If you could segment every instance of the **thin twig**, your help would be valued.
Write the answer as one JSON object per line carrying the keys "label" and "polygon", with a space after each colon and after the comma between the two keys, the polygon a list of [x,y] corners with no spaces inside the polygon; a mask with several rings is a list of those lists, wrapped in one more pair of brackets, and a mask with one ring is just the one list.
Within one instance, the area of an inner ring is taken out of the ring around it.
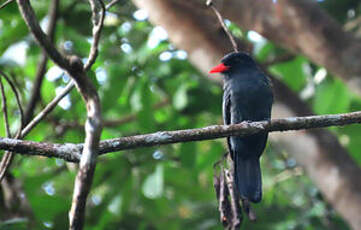
{"label": "thin twig", "polygon": [[[31,92],[30,99],[25,109],[25,124],[29,123],[33,116],[34,112],[35,109],[40,97],[40,92],[42,83],[46,72],[48,59],[47,54],[44,50],[42,53],[39,61],[37,70],[35,80],[33,84]],[[59,5],[59,0],[52,0],[48,10],[49,20],[48,26],[47,29],[47,33],[49,38],[52,43],[54,42],[55,27],[57,18],[57,14]]]}
{"label": "thin twig", "polygon": [[0,78],[0,88],[2,100],[2,106],[3,116],[5,127],[5,131],[6,137],[10,138],[11,137],[9,124],[8,119],[7,101],[6,96],[4,89],[4,86],[2,82],[2,78]]}
{"label": "thin twig", "polygon": [[[18,0],[18,5],[23,17],[29,28],[32,33],[41,47],[45,50],[48,56],[57,64],[64,69],[68,70],[70,69],[70,65],[67,59],[62,56],[56,49],[53,44],[47,36],[41,29],[38,22],[37,22],[35,14],[29,2],[25,0]],[[21,137],[25,136],[48,114],[52,111],[61,100],[74,88],[75,84],[72,80],[63,90],[63,91],[54,98],[34,119],[28,123],[21,133]]]}
{"label": "thin twig", "polygon": [[23,127],[24,123],[24,115],[22,107],[20,98],[19,93],[15,85],[10,79],[4,72],[0,71],[0,75],[6,80],[15,96],[16,101],[18,109],[19,109],[20,119],[20,130]]}
{"label": "thin twig", "polygon": [[117,4],[120,0],[112,0],[111,2],[107,4],[105,8],[107,9],[105,10],[109,10],[113,5]]}
{"label": "thin twig", "polygon": [[[94,1],[96,0],[89,0],[92,10],[93,14],[92,18],[93,24],[93,42],[90,50],[88,59],[85,65],[84,66],[84,71],[88,71],[94,63],[97,57],[100,38],[101,32],[103,27],[105,15],[105,10],[106,12],[105,6],[102,0]],[[99,9],[97,2],[99,3],[100,7],[100,18],[98,18],[98,13]]]}
{"label": "thin twig", "polygon": [[[40,113],[38,113],[36,117],[26,125],[22,132],[22,136],[24,136],[28,134],[35,126],[47,116],[68,93],[74,88],[75,84],[73,80],[71,80],[63,90],[63,91],[54,98]],[[97,32],[98,39],[97,40],[99,40],[100,32]],[[92,47],[94,46],[96,39],[95,38]],[[92,55],[90,53],[89,61],[92,56]],[[103,23],[104,19],[102,16],[102,21]],[[92,48],[93,50],[97,50],[96,48]]]}
{"label": "thin twig", "polygon": [[239,196],[234,187],[234,179],[232,171],[234,169],[225,169],[225,174],[226,184],[229,192],[230,198],[231,214],[231,218],[229,221],[230,226],[228,227],[232,230],[236,230],[240,228],[242,221],[243,220],[239,202],[240,200]]}
{"label": "thin twig", "polygon": [[[240,201],[239,195],[234,186],[234,179],[232,171],[233,167],[226,168],[222,165],[227,164],[227,160],[229,156],[229,153],[226,153],[222,158],[222,159],[215,163],[213,167],[215,172],[214,179],[214,185],[216,192],[219,207],[218,208],[220,215],[220,220],[226,230],[234,230],[239,229],[243,221],[243,217],[241,212]],[[220,171],[219,176],[217,176],[216,169],[219,164],[220,166]]]}
{"label": "thin twig", "polygon": [[[172,131],[165,131],[153,133],[105,140],[100,142],[99,149],[99,154],[105,154],[111,152],[115,152],[128,149],[134,149],[144,147],[149,147],[175,143],[208,140],[233,136],[247,136],[261,132],[269,132],[295,130],[321,128],[332,126],[340,126],[352,124],[361,123],[361,112],[352,112],[352,113],[329,115],[298,117],[283,118],[281,119],[273,119],[270,121],[248,122],[243,122],[239,124],[227,125],[215,125],[202,128]],[[54,157],[63,159],[72,162],[79,162],[83,144],[65,143],[67,144],[59,144],[40,142],[24,141],[5,138],[0,138],[0,149],[13,151],[26,155],[39,155],[47,157]]]}
{"label": "thin twig", "polygon": [[219,21],[222,26],[222,27],[226,33],[229,39],[232,44],[233,48],[235,52],[238,52],[238,48],[237,43],[236,43],[234,38],[229,30],[225,24],[222,16],[215,6],[213,5],[213,1],[211,0],[207,0],[206,5],[212,9],[216,15]]}
{"label": "thin twig", "polygon": [[10,151],[6,151],[3,156],[0,163],[0,182],[2,181],[5,176],[8,169],[11,164],[12,160],[14,156],[14,153]]}
{"label": "thin twig", "polygon": [[[217,187],[215,186],[217,198],[218,200],[218,208],[220,215],[220,220],[224,227],[230,226],[229,225],[229,221],[232,219],[231,214],[231,206],[228,198],[229,194],[229,192],[225,176],[225,170],[223,166],[223,165],[220,166],[220,171],[218,179],[217,177],[215,178],[219,180],[219,186]],[[221,163],[222,164],[223,164],[223,159]]]}
{"label": "thin twig", "polygon": [[32,129],[50,113],[65,96],[74,88],[75,84],[73,80],[62,90],[62,92],[55,97],[42,111],[38,113],[36,117],[26,125],[26,127],[22,130],[21,135],[23,137],[27,135]]}
{"label": "thin twig", "polygon": [[220,176],[219,174],[220,182],[219,205],[220,219],[223,225],[228,225],[229,221],[231,217],[229,214],[230,214],[230,206],[228,198],[229,191],[227,186],[226,183],[224,172],[224,168],[222,165],[220,168]]}
{"label": "thin twig", "polygon": [[[23,111],[20,100],[19,94],[15,86],[15,85],[10,79],[4,72],[0,71],[0,75],[6,80],[15,96],[20,116],[20,125],[18,131],[15,136],[15,139],[18,139],[20,136],[20,132],[23,127],[23,123],[24,119]],[[6,151],[2,158],[1,162],[0,163],[0,182],[1,182],[5,175],[7,170],[9,167],[11,163],[14,156],[14,154],[10,151]],[[8,121],[8,116],[7,109],[6,98],[2,82],[1,80],[1,90],[3,106],[4,118],[5,125],[6,129],[6,133],[7,137],[11,137],[10,129]]]}
{"label": "thin twig", "polygon": [[[5,131],[6,137],[10,138],[11,136],[9,124],[8,119],[7,101],[6,96],[4,89],[4,86],[2,82],[2,78],[0,78],[0,87],[2,102],[2,106],[3,116],[5,127]],[[3,156],[0,163],[0,183],[4,177],[5,174],[9,164],[11,160],[11,156],[12,156],[11,152],[7,151],[6,151]]]}
{"label": "thin twig", "polygon": [[15,0],[7,0],[7,1],[3,3],[0,7],[0,9],[2,9]]}

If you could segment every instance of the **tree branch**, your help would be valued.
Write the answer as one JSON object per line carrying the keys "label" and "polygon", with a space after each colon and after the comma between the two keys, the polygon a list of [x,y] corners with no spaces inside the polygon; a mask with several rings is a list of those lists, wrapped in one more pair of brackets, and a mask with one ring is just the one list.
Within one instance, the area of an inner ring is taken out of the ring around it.
{"label": "tree branch", "polygon": [[9,4],[15,0],[7,0],[7,1],[3,3],[0,7],[0,9],[3,9],[4,8]]}
{"label": "tree branch", "polygon": [[[21,215],[21,216],[26,215],[30,221],[29,228],[33,220],[33,214],[29,204],[21,186],[21,182],[12,178],[10,173],[6,173],[11,163],[14,156],[13,152],[9,151],[6,151],[1,160],[0,165],[0,184],[2,188],[6,216],[9,218]],[[0,89],[2,97],[2,101],[6,134],[7,137],[11,137],[10,127],[8,123],[6,98],[2,82],[3,77],[8,83],[15,96],[16,101],[20,115],[20,124],[19,129],[14,138],[17,139],[21,136],[20,132],[23,126],[23,122],[24,118],[19,95],[14,84],[10,80],[5,73],[0,71],[1,76],[0,79]]]}
{"label": "tree branch", "polygon": [[6,95],[5,93],[4,86],[2,82],[2,78],[0,78],[0,89],[2,102],[2,106],[3,118],[5,126],[5,134],[9,139],[10,135],[11,137],[10,130],[8,119],[7,101]]}
{"label": "tree branch", "polygon": [[[84,70],[85,72],[89,70],[94,63],[96,59],[98,52],[98,47],[100,39],[100,37],[103,26],[105,15],[105,10],[106,12],[105,6],[102,0],[89,0],[92,9],[93,31],[93,43],[92,43],[87,62],[84,66]],[[100,12],[100,16],[98,16],[99,10]]]}
{"label": "tree branch", "polygon": [[[171,131],[163,131],[154,133],[124,137],[117,138],[100,141],[99,148],[99,155],[122,150],[156,146],[184,142],[208,140],[233,136],[246,136],[262,132],[270,132],[322,128],[332,126],[340,126],[358,123],[361,123],[361,112],[354,112],[352,113],[316,116],[294,117],[278,119],[273,119],[270,121],[248,122],[243,122],[239,124],[231,125],[215,125],[202,128]],[[38,155],[48,157],[54,157],[63,159],[72,162],[79,162],[83,148],[83,144],[65,143],[67,144],[59,144],[18,140],[6,138],[0,138],[0,149],[13,151],[25,155]]]}
{"label": "tree branch", "polygon": [[96,165],[96,161],[98,154],[98,150],[101,132],[102,130],[102,121],[100,101],[97,91],[95,87],[86,75],[86,71],[89,70],[95,61],[97,56],[100,36],[104,21],[105,13],[105,6],[102,0],[89,0],[92,10],[93,32],[93,42],[89,54],[88,62],[83,66],[80,58],[73,56],[70,60],[71,65],[75,67],[75,69],[81,68],[81,72],[75,73],[72,76],[76,83],[78,90],[86,103],[87,111],[87,119],[85,125],[85,131],[86,135],[84,147],[83,149],[78,172],[75,181],[72,204],[69,214],[69,229],[74,230],[78,230],[83,229],[85,214],[86,200],[91,188],[94,173]]}
{"label": "tree branch", "polygon": [[[2,82],[2,78],[0,78],[0,89],[2,102],[2,106],[3,118],[5,126],[5,134],[7,138],[11,138],[8,116],[7,104],[7,100],[5,92],[3,83]],[[6,151],[3,156],[0,163],[0,182],[1,182],[11,161],[12,155],[12,153],[8,151]]]}
{"label": "tree branch", "polygon": [[20,124],[19,129],[21,130],[24,124],[24,115],[22,107],[19,93],[15,85],[5,73],[0,70],[0,74],[2,78],[3,77],[9,85],[15,97],[15,100],[19,111],[20,117]]}
{"label": "tree branch", "polygon": [[[39,61],[35,79],[31,92],[30,99],[28,103],[26,109],[25,107],[24,120],[25,124],[29,123],[33,116],[36,105],[39,100],[41,87],[47,67],[48,58],[47,57],[46,51],[43,51],[42,53]],[[52,43],[54,42],[55,27],[56,23],[59,4],[59,0],[52,0],[52,1],[49,7],[48,13],[49,21],[47,29],[47,33]]]}
{"label": "tree branch", "polygon": [[[86,199],[91,187],[93,177],[96,164],[96,159],[98,155],[98,149],[100,137],[102,129],[102,123],[100,101],[96,90],[84,71],[73,75],[76,82],[76,85],[86,104],[87,110],[87,120],[85,126],[85,130],[86,136],[81,158],[79,170],[75,180],[74,191],[71,209],[69,213],[70,225],[70,229],[82,229],[84,222]],[[73,57],[74,61],[71,58],[71,62],[79,64],[82,66],[81,60],[77,57]]]}
{"label": "tree branch", "polygon": [[221,25],[228,37],[233,47],[234,52],[238,52],[238,49],[237,44],[234,38],[225,24],[222,16],[219,12],[217,8],[213,5],[213,1],[211,0],[207,0],[206,5],[211,8],[217,17]]}
{"label": "tree branch", "polygon": [[[57,50],[47,36],[41,29],[36,19],[35,13],[30,5],[29,1],[18,0],[19,9],[24,19],[30,30],[33,34],[39,44],[46,52],[51,59],[62,68],[68,70],[70,69],[69,63]],[[21,137],[25,137],[43,118],[47,116],[66,95],[74,88],[75,84],[72,79],[63,90],[63,91],[54,98],[35,118],[28,123],[21,133]]]}
{"label": "tree branch", "polygon": [[35,14],[30,4],[30,1],[24,0],[17,0],[18,5],[21,13],[29,29],[36,39],[36,40],[41,47],[46,51],[48,55],[57,65],[66,70],[70,70],[71,68],[68,60],[60,54],[60,53],[55,47],[48,37],[42,30],[39,24]]}
{"label": "tree branch", "polygon": [[[17,0],[21,12],[24,19],[30,30],[39,44],[47,53],[50,58],[58,65],[65,70],[74,81],[78,90],[86,103],[87,113],[87,119],[85,127],[85,132],[86,136],[80,161],[80,167],[75,182],[72,206],[69,213],[70,225],[69,229],[82,229],[84,222],[86,199],[90,189],[95,168],[98,152],[98,148],[102,126],[101,111],[99,99],[96,89],[86,75],[86,70],[91,67],[95,60],[100,36],[100,31],[102,27],[104,17],[105,9],[103,1],[89,0],[92,7],[94,28],[93,27],[94,41],[90,53],[88,61],[84,67],[80,58],[75,56],[67,57],[63,57],[55,48],[41,29],[29,1],[25,0]],[[97,18],[98,2],[101,6],[101,16],[99,22]],[[69,92],[72,88],[70,83],[69,88]]]}
{"label": "tree branch", "polygon": [[[69,92],[74,88],[75,84],[73,80],[71,80],[61,92],[34,118],[29,122],[25,124],[27,124],[25,128],[23,129],[22,134],[23,137],[27,135],[36,125],[46,117]],[[93,35],[95,36],[94,41],[92,45],[87,64],[88,69],[90,68],[94,61],[96,57],[97,49],[100,37],[100,33],[102,26],[98,25],[95,27],[98,29],[93,30]],[[103,12],[101,18],[100,17],[101,24],[103,24],[104,18],[104,13],[106,12],[101,11]],[[51,33],[49,33],[50,38],[51,37]]]}
{"label": "tree branch", "polygon": [[[8,84],[9,84],[10,88],[15,96],[16,101],[20,116],[20,125],[18,131],[15,136],[15,140],[19,138],[21,134],[20,133],[23,127],[24,121],[24,116],[19,94],[15,86],[8,76],[4,73],[5,72],[0,71],[1,78],[4,78]],[[10,151],[6,151],[1,160],[0,165],[0,183],[4,177],[7,170],[10,165],[13,158],[13,153]],[[9,126],[8,121],[7,110],[6,99],[2,83],[1,81],[1,91],[3,102],[4,121],[6,129],[6,133],[7,137],[11,137],[10,129]]]}
{"label": "tree branch", "polygon": [[46,107],[33,118],[24,128],[21,133],[22,138],[23,137],[27,135],[32,129],[50,113],[65,96],[74,88],[75,84],[73,80],[62,90],[62,92],[55,97],[54,98]]}
{"label": "tree branch", "polygon": [[117,4],[120,0],[113,0],[106,5],[106,10],[109,10],[113,5]]}

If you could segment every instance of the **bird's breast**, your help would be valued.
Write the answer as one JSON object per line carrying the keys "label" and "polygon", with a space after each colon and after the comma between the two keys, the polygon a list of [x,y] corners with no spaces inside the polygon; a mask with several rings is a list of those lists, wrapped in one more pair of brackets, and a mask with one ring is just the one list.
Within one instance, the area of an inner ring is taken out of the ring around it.
{"label": "bird's breast", "polygon": [[252,121],[268,119],[270,116],[270,112],[273,98],[271,89],[269,85],[261,81],[253,80],[244,80],[236,80],[228,81],[225,85],[225,90],[229,90],[231,103],[230,109],[231,117],[231,123],[238,123],[244,120],[254,120]]}

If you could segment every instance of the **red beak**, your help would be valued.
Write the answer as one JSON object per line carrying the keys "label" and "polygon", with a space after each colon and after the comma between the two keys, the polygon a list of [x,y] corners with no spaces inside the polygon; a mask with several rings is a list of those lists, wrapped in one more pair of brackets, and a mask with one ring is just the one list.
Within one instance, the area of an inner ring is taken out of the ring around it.
{"label": "red beak", "polygon": [[230,68],[230,67],[227,66],[222,63],[218,65],[211,69],[209,73],[220,73],[224,72]]}

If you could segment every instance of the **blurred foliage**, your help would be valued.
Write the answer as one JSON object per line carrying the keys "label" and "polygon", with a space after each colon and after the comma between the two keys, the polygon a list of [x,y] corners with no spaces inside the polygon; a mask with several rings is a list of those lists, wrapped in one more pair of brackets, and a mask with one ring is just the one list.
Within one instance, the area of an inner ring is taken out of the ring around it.
{"label": "blurred foliage", "polygon": [[[107,15],[98,58],[90,73],[97,85],[101,99],[105,120],[119,119],[130,114],[137,114],[137,120],[116,126],[104,128],[102,139],[149,132],[200,127],[221,123],[221,107],[222,89],[202,76],[187,60],[184,51],[178,50],[163,37],[154,37],[158,28],[154,28],[148,21],[133,15],[142,14],[129,1],[123,2],[113,7]],[[193,143],[187,143],[117,152],[100,157],[88,203],[86,229],[223,229],[218,220],[217,205],[212,183],[213,163],[219,159],[225,151],[223,139]],[[349,229],[345,223],[325,201],[317,189],[292,158],[282,148],[269,144],[262,161],[264,179],[264,198],[261,204],[255,206],[259,221],[253,224],[246,221],[244,229]],[[75,165],[56,159],[17,156],[10,171],[22,184],[34,215],[33,229],[67,229],[67,213],[71,203],[73,183],[76,171]],[[346,112],[360,110],[361,100],[350,93],[343,83],[302,56],[297,56],[291,60],[271,66],[270,70],[309,103],[317,114]],[[24,106],[29,99],[31,86],[35,75],[41,51],[28,32],[14,2],[0,11],[0,68],[13,76],[21,92]],[[91,32],[89,7],[86,2],[63,0],[56,30],[56,44],[64,53],[74,53],[86,59],[90,44]],[[78,93],[74,90],[55,110],[48,119],[36,127],[27,138],[34,141],[69,142],[83,142],[84,135],[81,129],[64,128],[63,123],[72,122],[83,123],[85,118],[85,107]],[[356,1],[323,0],[319,3],[339,21],[343,23],[360,16],[360,3]],[[70,79],[49,61],[49,69],[41,90],[41,105],[47,104]],[[286,52],[266,40],[256,41],[231,23],[231,28],[237,35],[253,42],[255,46],[254,54],[259,61],[268,61]],[[350,152],[356,161],[361,164],[360,146],[361,138],[358,126],[329,129],[339,136],[341,142]],[[0,211],[0,229],[28,229],[27,220],[19,218],[5,219],[5,212]],[[12,132],[16,130],[19,118],[14,98],[6,85]],[[48,1],[31,1],[39,19],[45,24]],[[154,105],[166,99],[170,103],[154,110]],[[0,129],[3,136],[4,124],[0,121]],[[24,63],[18,60],[24,51]],[[4,206],[4,200],[0,198],[0,209]]]}

